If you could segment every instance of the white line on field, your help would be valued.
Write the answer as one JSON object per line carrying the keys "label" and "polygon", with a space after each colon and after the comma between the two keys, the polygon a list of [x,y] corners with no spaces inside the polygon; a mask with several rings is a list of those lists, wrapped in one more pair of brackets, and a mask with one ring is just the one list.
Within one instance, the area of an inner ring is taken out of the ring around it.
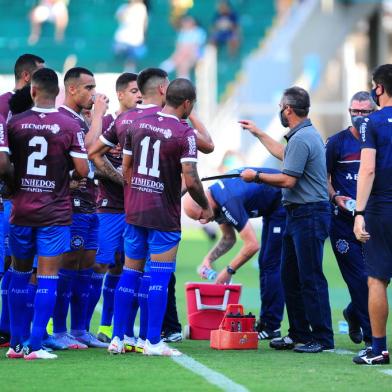
{"label": "white line on field", "polygon": [[224,391],[231,392],[248,392],[248,389],[241,385],[236,383],[224,375],[209,368],[192,358],[188,356],[183,354],[182,356],[174,357],[170,357],[173,361],[182,366],[188,370],[204,378],[207,382],[216,386]]}
{"label": "white line on field", "polygon": [[387,375],[392,376],[392,369],[386,369],[384,370],[380,370],[378,371]]}
{"label": "white line on field", "polygon": [[334,353],[338,355],[351,355],[356,354],[352,351],[343,349],[335,349],[333,353]]}

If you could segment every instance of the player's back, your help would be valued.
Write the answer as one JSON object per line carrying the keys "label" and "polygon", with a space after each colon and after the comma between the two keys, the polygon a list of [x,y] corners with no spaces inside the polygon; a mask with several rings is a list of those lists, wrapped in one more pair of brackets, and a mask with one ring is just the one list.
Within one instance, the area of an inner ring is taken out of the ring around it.
{"label": "player's back", "polygon": [[135,120],[129,130],[129,134],[123,153],[132,154],[133,160],[132,175],[130,189],[127,193],[126,204],[127,223],[165,231],[180,231],[181,183],[182,162],[197,162],[197,150],[194,130],[182,123],[174,116],[159,112],[158,113]]}
{"label": "player's back", "polygon": [[76,123],[54,109],[42,109],[34,108],[13,117],[8,124],[8,129],[11,158],[15,168],[15,193],[12,199],[14,203],[11,218],[11,223],[28,226],[41,226],[66,225],[71,223],[71,209],[69,185],[69,171],[73,166],[71,157],[87,158],[87,153],[84,144],[83,134]]}

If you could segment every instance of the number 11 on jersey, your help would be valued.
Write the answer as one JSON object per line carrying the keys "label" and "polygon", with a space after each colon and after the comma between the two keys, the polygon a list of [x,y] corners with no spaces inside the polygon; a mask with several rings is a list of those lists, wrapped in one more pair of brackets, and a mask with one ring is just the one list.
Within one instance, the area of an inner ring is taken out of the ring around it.
{"label": "number 11 on jersey", "polygon": [[160,173],[159,168],[159,154],[161,141],[157,139],[152,146],[153,150],[153,160],[151,168],[147,168],[147,158],[149,149],[150,141],[150,137],[146,135],[140,143],[141,147],[142,147],[140,159],[140,163],[138,167],[138,173],[140,174],[147,175],[155,177],[159,177]]}

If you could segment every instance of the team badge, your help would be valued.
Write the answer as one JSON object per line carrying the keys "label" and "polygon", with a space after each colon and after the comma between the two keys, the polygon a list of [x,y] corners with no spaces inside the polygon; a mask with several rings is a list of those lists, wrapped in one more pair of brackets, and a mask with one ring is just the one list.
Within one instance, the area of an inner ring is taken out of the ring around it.
{"label": "team badge", "polygon": [[71,247],[75,249],[79,249],[83,247],[84,243],[84,241],[83,237],[79,236],[80,235],[76,235],[72,237],[71,242]]}
{"label": "team badge", "polygon": [[53,134],[57,134],[60,130],[60,126],[57,124],[53,124],[51,127],[51,131]]}
{"label": "team badge", "polygon": [[349,248],[349,244],[346,240],[340,239],[336,241],[336,248],[339,253],[344,254],[348,252]]}

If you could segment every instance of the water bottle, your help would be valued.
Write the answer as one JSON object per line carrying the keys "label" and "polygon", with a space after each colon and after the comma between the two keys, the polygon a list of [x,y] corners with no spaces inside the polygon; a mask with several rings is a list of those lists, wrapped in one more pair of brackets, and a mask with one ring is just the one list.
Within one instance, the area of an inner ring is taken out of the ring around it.
{"label": "water bottle", "polygon": [[200,266],[198,273],[205,279],[210,280],[208,281],[213,281],[215,280],[217,276],[217,272],[214,270],[210,268],[203,266],[201,268]]}
{"label": "water bottle", "polygon": [[345,321],[339,321],[338,324],[338,329],[340,334],[348,334],[349,330],[348,327],[348,323]]}
{"label": "water bottle", "polygon": [[353,212],[355,210],[356,206],[356,200],[354,199],[349,199],[345,201],[345,206],[348,211]]}

